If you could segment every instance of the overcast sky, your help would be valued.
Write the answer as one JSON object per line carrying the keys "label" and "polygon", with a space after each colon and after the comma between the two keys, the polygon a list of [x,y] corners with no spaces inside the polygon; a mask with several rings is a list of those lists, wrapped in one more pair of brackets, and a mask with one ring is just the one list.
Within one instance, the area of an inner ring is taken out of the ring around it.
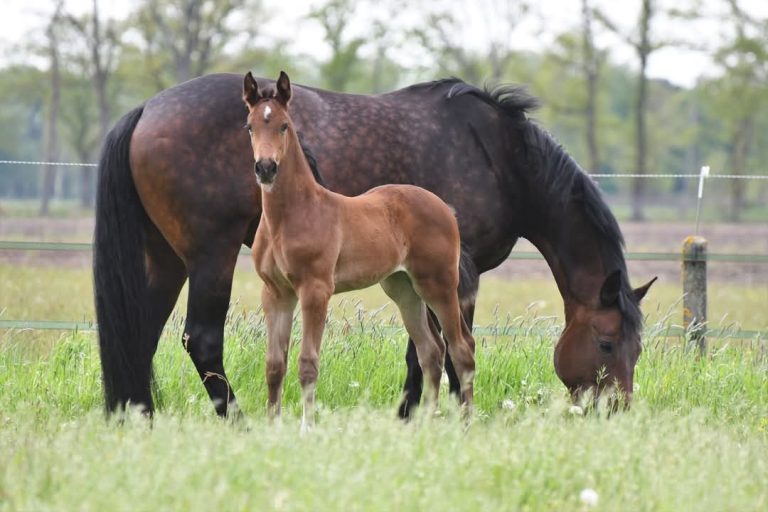
{"label": "overcast sky", "polygon": [[[548,47],[555,35],[578,26],[580,13],[580,0],[540,0],[536,8],[538,14],[529,17],[511,33],[505,30],[503,24],[494,25],[501,16],[481,15],[473,2],[445,2],[465,21],[461,33],[456,36],[464,41],[464,45],[481,51],[487,42],[487,34],[494,34],[497,39],[507,39],[509,46],[515,49],[539,50]],[[271,21],[260,28],[262,33],[276,35],[295,34],[294,50],[324,58],[328,53],[328,48],[316,42],[323,36],[318,24],[301,20],[313,6],[324,2],[316,0],[263,0],[266,10],[271,13]],[[0,62],[14,61],[14,46],[29,34],[41,34],[45,18],[51,15],[52,0],[0,0]],[[712,72],[707,54],[670,47],[654,52],[649,62],[649,75],[654,78],[664,78],[682,86],[692,86],[698,77]],[[655,28],[655,36],[665,39],[687,40],[700,45],[716,45],[727,25],[721,20],[685,24],[678,22],[658,22]],[[596,4],[626,32],[631,32],[638,14],[640,0],[594,0]],[[598,46],[609,49],[615,61],[634,66],[634,57],[630,48],[615,37],[605,33],[597,41]],[[104,16],[122,17],[131,9],[132,1],[101,0],[100,5]],[[768,17],[768,0],[740,0],[744,9],[755,16]],[[398,14],[398,22],[408,24],[419,23],[418,7],[414,7]],[[91,0],[66,0],[67,9],[76,13],[90,10]],[[723,0],[702,0],[708,11],[725,13]],[[362,20],[350,29],[353,35],[366,35],[367,24]],[[679,5],[684,2],[660,1],[661,5]],[[487,0],[493,5],[503,4],[508,0]],[[407,61],[411,55],[401,54],[394,56]],[[378,2],[379,8],[386,9],[386,0]],[[425,0],[434,6],[436,0]],[[358,19],[363,20],[367,17],[363,15]],[[418,5],[416,1],[408,5]]]}

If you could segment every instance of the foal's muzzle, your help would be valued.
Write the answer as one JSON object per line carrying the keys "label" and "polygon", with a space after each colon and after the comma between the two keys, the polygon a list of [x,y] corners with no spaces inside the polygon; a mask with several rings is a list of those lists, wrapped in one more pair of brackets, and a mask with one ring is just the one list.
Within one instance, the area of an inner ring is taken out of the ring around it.
{"label": "foal's muzzle", "polygon": [[273,183],[278,170],[278,166],[274,159],[268,158],[270,159],[261,159],[255,162],[255,173],[260,184],[271,184]]}

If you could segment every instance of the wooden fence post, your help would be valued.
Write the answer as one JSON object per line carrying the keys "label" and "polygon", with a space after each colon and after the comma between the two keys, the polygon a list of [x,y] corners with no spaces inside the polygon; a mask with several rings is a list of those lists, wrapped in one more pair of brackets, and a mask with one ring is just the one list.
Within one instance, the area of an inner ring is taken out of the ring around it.
{"label": "wooden fence post", "polygon": [[695,342],[701,354],[706,353],[706,339],[705,335],[706,327],[707,296],[706,273],[707,239],[697,236],[690,236],[685,239],[683,246],[683,266],[682,270],[684,298],[683,300],[684,326],[690,337],[691,342]]}

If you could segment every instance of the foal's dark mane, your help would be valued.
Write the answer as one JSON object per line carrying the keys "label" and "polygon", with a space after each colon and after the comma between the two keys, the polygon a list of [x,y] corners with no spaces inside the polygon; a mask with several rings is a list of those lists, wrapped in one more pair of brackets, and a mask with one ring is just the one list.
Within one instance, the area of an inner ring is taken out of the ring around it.
{"label": "foal's dark mane", "polygon": [[328,188],[320,173],[315,155],[311,148],[305,140],[301,131],[297,131],[297,135],[301,149],[314,177],[315,181],[324,188]]}
{"label": "foal's dark mane", "polygon": [[430,89],[446,89],[444,96],[446,100],[469,95],[498,110],[514,123],[522,135],[527,161],[521,170],[527,174],[524,178],[529,185],[546,194],[546,204],[554,216],[563,216],[567,207],[575,202],[580,205],[600,244],[601,257],[607,274],[620,269],[622,283],[618,306],[623,316],[623,327],[625,334],[638,333],[642,324],[642,314],[628,279],[624,253],[624,239],[615,217],[609,209],[596,184],[553,137],[528,118],[529,113],[540,106],[538,99],[528,93],[522,85],[506,84],[480,89],[455,78],[450,78],[422,84]]}

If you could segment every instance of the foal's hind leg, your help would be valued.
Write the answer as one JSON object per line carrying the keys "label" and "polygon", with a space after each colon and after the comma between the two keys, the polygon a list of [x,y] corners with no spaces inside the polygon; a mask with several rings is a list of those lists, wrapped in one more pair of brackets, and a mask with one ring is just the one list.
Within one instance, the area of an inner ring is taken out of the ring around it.
{"label": "foal's hind leg", "polygon": [[[452,361],[450,354],[446,354],[445,368],[449,383],[449,390],[450,394],[455,395],[461,403],[461,389],[460,380]],[[475,301],[473,297],[472,301],[462,302],[461,307],[462,316],[470,333],[472,329],[475,309]],[[430,314],[435,315],[431,311],[430,309]]]}
{"label": "foal's hind leg", "polygon": [[460,395],[461,403],[471,410],[473,398],[473,383],[475,367],[474,358],[475,343],[469,328],[462,317],[459,305],[458,296],[454,288],[443,284],[451,280],[445,279],[440,276],[432,276],[428,278],[424,278],[415,283],[416,290],[434,312],[442,328],[447,344],[448,351],[459,379]]}
{"label": "foal's hind leg", "polygon": [[[381,285],[385,292],[397,305],[401,313],[406,330],[411,338],[421,371],[420,375],[426,376],[428,397],[433,406],[437,403],[440,381],[442,375],[445,347],[434,325],[430,324],[425,303],[414,290],[412,285],[407,275],[401,272],[392,275],[382,281]],[[406,395],[404,402],[410,398]],[[400,414],[402,418],[403,405]]]}

